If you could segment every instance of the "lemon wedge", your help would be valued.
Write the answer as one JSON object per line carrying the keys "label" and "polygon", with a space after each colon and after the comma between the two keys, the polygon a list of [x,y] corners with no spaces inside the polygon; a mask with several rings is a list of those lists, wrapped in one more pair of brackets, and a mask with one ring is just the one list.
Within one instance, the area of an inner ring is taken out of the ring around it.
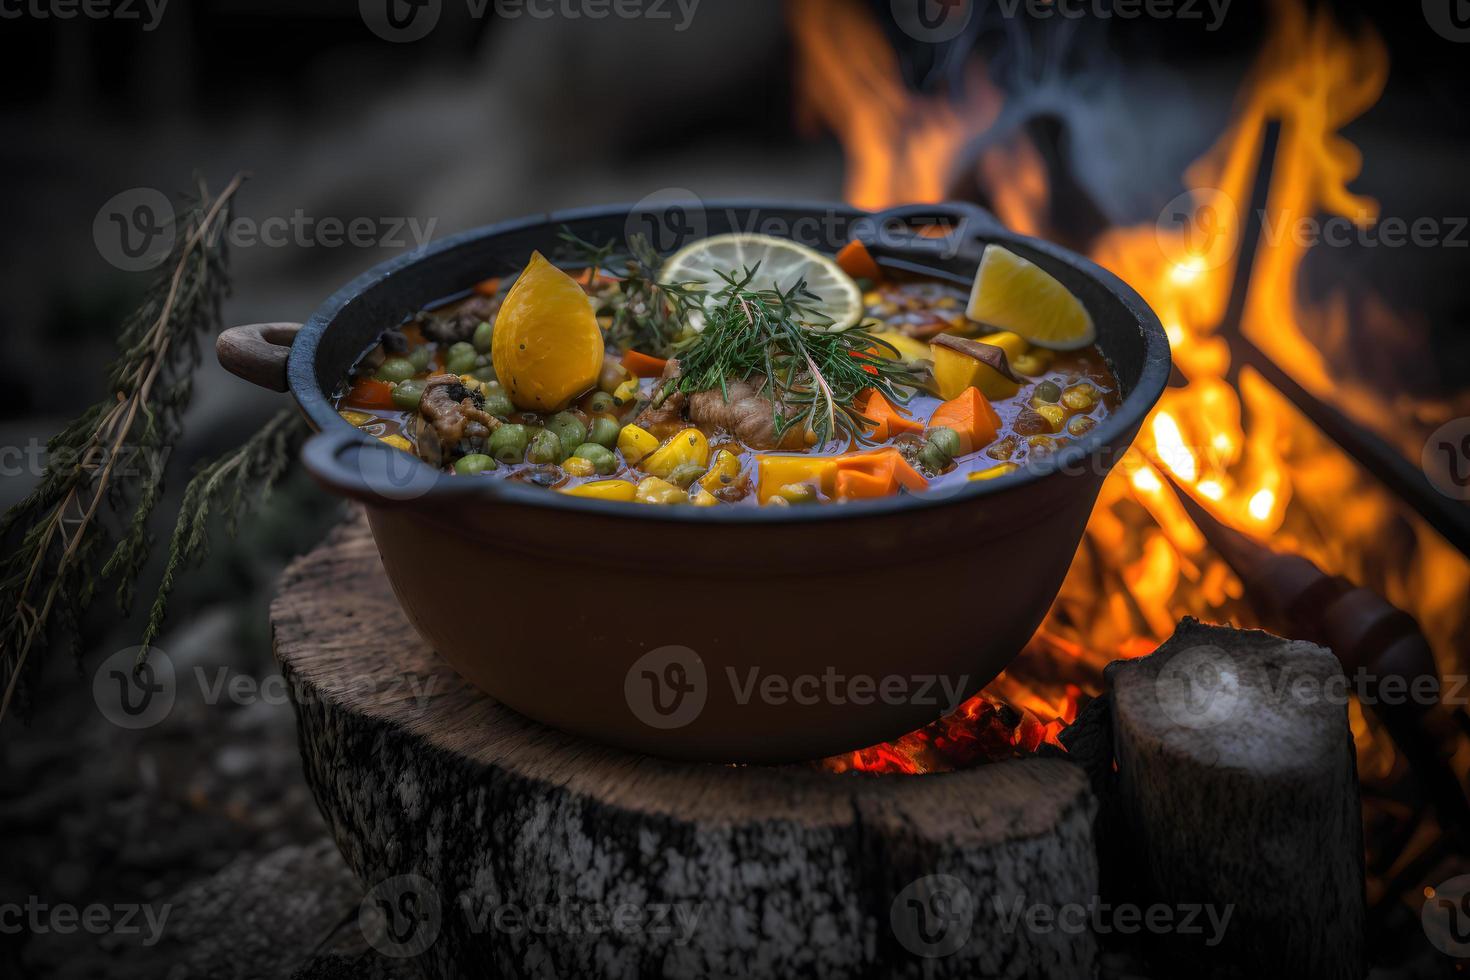
{"label": "lemon wedge", "polygon": [[[704,284],[711,296],[725,286],[716,270],[742,276],[747,268],[759,266],[750,288],[788,290],[803,278],[807,289],[821,299],[812,307],[833,321],[829,329],[840,330],[852,327],[861,320],[864,309],[862,295],[856,283],[830,258],[810,248],[788,240],[760,234],[733,233],[715,236],[694,242],[671,256],[664,264],[659,278],[665,283],[690,282]],[[695,329],[702,329],[702,322],[695,322]]]}
{"label": "lemon wedge", "polygon": [[536,251],[507,294],[494,325],[491,354],[495,371],[515,406],[525,411],[556,412],[596,384],[603,364],[604,347],[603,336],[585,291],[574,279]]}
{"label": "lemon wedge", "polygon": [[1017,334],[1036,346],[1056,350],[1073,350],[1086,347],[1096,340],[1095,324],[1082,303],[1057,279],[1033,263],[1000,246],[992,244],[986,247],[977,273],[966,314],[969,319]]}

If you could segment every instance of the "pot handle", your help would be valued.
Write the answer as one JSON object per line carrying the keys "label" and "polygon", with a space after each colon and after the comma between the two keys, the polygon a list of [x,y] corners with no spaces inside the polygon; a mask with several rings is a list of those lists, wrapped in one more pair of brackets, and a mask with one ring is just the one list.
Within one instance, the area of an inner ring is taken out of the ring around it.
{"label": "pot handle", "polygon": [[225,330],[217,337],[216,353],[219,363],[231,373],[260,387],[279,392],[288,392],[287,363],[291,346],[303,325],[298,323],[268,323],[232,327]]}
{"label": "pot handle", "polygon": [[415,457],[357,430],[333,427],[314,435],[304,444],[301,458],[307,471],[320,486],[332,493],[375,506],[387,506],[409,503],[423,496],[440,483],[444,476]]}
{"label": "pot handle", "polygon": [[[953,253],[957,249],[973,248],[981,239],[1005,235],[1008,231],[991,212],[977,205],[963,201],[945,201],[931,204],[904,205],[876,212],[873,216],[878,223],[879,237],[893,235],[897,229],[907,236],[906,245]],[[950,229],[944,236],[928,237],[920,232],[926,225]]]}

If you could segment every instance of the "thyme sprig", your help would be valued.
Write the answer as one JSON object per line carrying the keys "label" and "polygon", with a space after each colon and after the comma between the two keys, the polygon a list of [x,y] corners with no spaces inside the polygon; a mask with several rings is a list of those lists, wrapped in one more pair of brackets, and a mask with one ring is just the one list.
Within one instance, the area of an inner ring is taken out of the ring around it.
{"label": "thyme sprig", "polygon": [[[0,520],[0,541],[7,545],[0,561],[0,608],[7,610],[0,628],[1,719],[14,700],[32,650],[44,644],[57,626],[71,633],[74,651],[80,655],[78,627],[101,578],[117,577],[117,603],[126,610],[151,544],[147,522],[162,494],[162,460],[177,439],[192,391],[191,372],[198,360],[200,335],[218,330],[221,301],[228,291],[226,235],[232,201],[244,178],[239,174],[213,199],[201,181],[197,199],[179,215],[180,232],[164,273],[150,288],[143,302],[123,326],[119,355],[110,372],[110,395],[81,414],[48,443],[48,462],[36,488]],[[116,538],[100,521],[103,510],[131,512]],[[151,463],[134,474],[128,470],[140,460]]]}
{"label": "thyme sprig", "polygon": [[[703,307],[705,289],[696,283],[665,283],[658,281],[663,260],[645,236],[635,234],[628,237],[618,285],[618,300],[613,305],[613,319],[606,336],[610,344],[624,350],[633,349],[660,358],[668,356],[675,342],[689,331],[691,314]],[[565,244],[569,260],[592,270],[604,270],[614,275],[614,257],[618,254],[617,241],[611,240],[599,247],[579,237],[568,228],[563,228],[559,236]]]}
{"label": "thyme sprig", "polygon": [[226,535],[235,538],[240,520],[256,506],[264,504],[277,484],[289,473],[308,430],[303,416],[292,407],[279,412],[244,444],[198,470],[186,489],[170,544],[167,562],[141,643],[140,661],[161,632],[177,574],[186,568],[200,564],[209,553],[209,522],[217,510],[224,518]]}
{"label": "thyme sprig", "polygon": [[703,331],[674,346],[681,374],[665,382],[655,397],[659,400],[675,389],[688,393],[719,388],[728,400],[730,382],[765,376],[761,389],[774,406],[775,434],[778,440],[794,426],[805,425],[823,446],[841,432],[857,438],[874,423],[855,408],[853,403],[866,389],[875,389],[890,401],[904,403],[921,378],[897,356],[898,350],[860,326],[832,331],[832,319],[817,310],[822,298],[810,291],[804,278],[789,288],[752,288],[760,264],[739,274],[717,271],[725,285],[712,295]]}

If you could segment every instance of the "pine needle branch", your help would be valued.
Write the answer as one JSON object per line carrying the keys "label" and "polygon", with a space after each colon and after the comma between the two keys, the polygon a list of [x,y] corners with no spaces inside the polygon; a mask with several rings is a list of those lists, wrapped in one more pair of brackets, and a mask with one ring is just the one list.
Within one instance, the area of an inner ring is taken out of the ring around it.
{"label": "pine needle branch", "polygon": [[[0,680],[5,681],[0,716],[4,717],[18,691],[32,650],[45,644],[51,632],[64,628],[73,635],[95,593],[98,579],[112,574],[120,578],[119,601],[126,607],[136,577],[148,555],[147,519],[161,495],[162,465],[151,465],[142,473],[131,472],[128,466],[164,458],[179,434],[189,394],[188,375],[198,363],[198,336],[218,330],[221,302],[228,289],[224,228],[243,176],[238,175],[213,199],[201,182],[198,199],[179,217],[180,230],[165,275],[153,284],[142,304],[122,327],[119,356],[110,373],[110,397],[85,411],[48,443],[47,466],[35,490],[0,519],[0,539],[6,546],[0,565],[0,607],[11,611],[0,625]],[[114,543],[99,517],[104,507],[113,510],[132,507],[121,538]]]}

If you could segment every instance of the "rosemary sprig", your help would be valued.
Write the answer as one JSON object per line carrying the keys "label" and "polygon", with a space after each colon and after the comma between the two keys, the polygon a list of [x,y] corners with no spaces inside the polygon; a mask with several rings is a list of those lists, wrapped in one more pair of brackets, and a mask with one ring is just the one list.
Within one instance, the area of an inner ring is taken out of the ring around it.
{"label": "rosemary sprig", "polygon": [[287,475],[308,429],[302,416],[293,409],[284,409],[240,447],[201,468],[187,486],[170,544],[168,559],[146,626],[139,656],[141,662],[161,631],[177,573],[187,567],[199,564],[209,553],[208,527],[214,509],[222,507],[227,535],[235,537],[239,521],[255,505],[264,504],[279,481]]}
{"label": "rosemary sprig", "polygon": [[[689,393],[719,387],[728,399],[728,383],[764,374],[763,388],[775,407],[775,434],[778,439],[793,426],[806,425],[823,446],[841,431],[855,438],[874,423],[854,409],[853,402],[865,389],[875,389],[890,401],[906,403],[912,393],[898,389],[918,387],[922,379],[898,357],[894,347],[860,327],[832,331],[832,320],[816,309],[821,300],[802,279],[789,289],[754,289],[751,285],[758,272],[758,264],[739,275],[719,271],[725,285],[712,296],[704,331],[674,346],[682,373],[664,384],[656,396],[657,401],[675,389]],[[880,356],[881,349],[894,354],[892,358]]]}
{"label": "rosemary sprig", "polygon": [[[0,625],[0,678],[5,682],[0,715],[3,719],[18,689],[32,649],[45,643],[55,626],[66,627],[77,645],[79,620],[94,597],[99,578],[118,576],[118,603],[126,610],[150,544],[146,523],[161,495],[162,466],[147,467],[135,482],[118,469],[120,461],[161,460],[178,437],[191,392],[189,373],[198,361],[198,336],[218,329],[221,300],[228,290],[225,237],[232,199],[244,180],[238,174],[215,199],[201,182],[198,199],[179,216],[180,229],[166,274],[152,285],[142,305],[123,326],[119,356],[110,373],[111,395],[88,409],[48,443],[48,463],[36,489],[0,519],[0,541],[8,545],[0,562],[0,606],[11,611]],[[111,510],[132,509],[117,542],[98,519],[104,504]]]}
{"label": "rosemary sprig", "polygon": [[[607,333],[609,343],[623,349],[633,349],[658,357],[667,357],[676,341],[688,331],[691,313],[701,308],[705,297],[705,289],[694,283],[660,283],[658,273],[664,261],[645,236],[634,234],[628,238],[623,273],[619,282],[619,295],[613,311],[613,321]],[[564,227],[559,236],[566,246],[569,260],[593,270],[605,269],[611,272],[611,262],[618,249],[614,240],[597,247]]]}

